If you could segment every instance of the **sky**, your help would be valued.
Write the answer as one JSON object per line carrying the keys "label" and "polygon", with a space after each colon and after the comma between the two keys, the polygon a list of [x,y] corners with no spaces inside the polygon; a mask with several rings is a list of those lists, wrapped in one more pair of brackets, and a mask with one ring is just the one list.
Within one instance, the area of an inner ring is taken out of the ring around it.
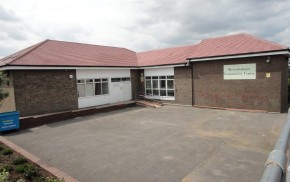
{"label": "sky", "polygon": [[195,0],[96,0],[51,0],[47,1],[37,0],[0,0],[0,58],[7,56],[27,47],[47,39],[120,47],[124,47],[138,52],[156,49],[186,45],[197,44],[203,39],[239,33],[248,33],[290,47],[290,0],[205,0],[201,1]]}

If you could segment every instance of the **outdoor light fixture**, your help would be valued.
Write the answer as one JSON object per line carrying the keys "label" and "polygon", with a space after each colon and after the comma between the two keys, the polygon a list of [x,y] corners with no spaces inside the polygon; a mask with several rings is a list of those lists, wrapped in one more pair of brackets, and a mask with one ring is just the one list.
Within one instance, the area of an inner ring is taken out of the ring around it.
{"label": "outdoor light fixture", "polygon": [[72,73],[71,75],[70,73],[69,78],[72,79],[73,77]]}
{"label": "outdoor light fixture", "polygon": [[269,59],[272,57],[268,56],[266,60],[267,64],[268,63],[272,60]]}

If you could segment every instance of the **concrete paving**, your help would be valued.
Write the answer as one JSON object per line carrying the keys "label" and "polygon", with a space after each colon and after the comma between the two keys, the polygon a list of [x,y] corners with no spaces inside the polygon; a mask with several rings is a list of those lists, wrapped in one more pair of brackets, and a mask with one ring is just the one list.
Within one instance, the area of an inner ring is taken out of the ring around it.
{"label": "concrete paving", "polygon": [[105,182],[177,182],[181,181],[186,182],[192,181],[203,182],[226,182],[259,181],[263,171],[263,167],[266,161],[268,154],[272,149],[286,118],[286,114],[251,113],[247,112],[172,106],[166,106],[159,108],[150,108],[136,107],[64,121],[6,135],[5,137],[20,146],[37,156],[49,164],[58,168],[75,177],[81,182],[94,182],[98,181]]}

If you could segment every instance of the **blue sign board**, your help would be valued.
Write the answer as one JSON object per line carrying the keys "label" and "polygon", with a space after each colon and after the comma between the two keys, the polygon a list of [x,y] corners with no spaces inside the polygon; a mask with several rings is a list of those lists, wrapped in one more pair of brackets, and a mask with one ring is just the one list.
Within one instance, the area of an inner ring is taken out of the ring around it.
{"label": "blue sign board", "polygon": [[19,129],[19,112],[15,111],[16,112],[12,112],[0,113],[0,132],[2,131],[6,131],[15,129]]}

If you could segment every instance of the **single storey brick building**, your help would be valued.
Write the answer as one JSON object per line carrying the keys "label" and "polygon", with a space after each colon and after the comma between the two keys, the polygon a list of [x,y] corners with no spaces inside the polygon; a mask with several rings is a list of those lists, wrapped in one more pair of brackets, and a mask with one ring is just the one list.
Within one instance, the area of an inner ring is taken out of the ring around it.
{"label": "single storey brick building", "polygon": [[15,110],[20,111],[21,116],[33,115],[72,110],[100,105],[125,101],[133,99],[137,93],[143,92],[147,98],[159,99],[171,103],[194,106],[259,110],[271,112],[283,112],[287,110],[288,103],[288,68],[289,48],[281,45],[246,34],[236,34],[227,36],[203,40],[200,44],[142,52],[136,52],[123,48],[84,44],[50,40],[46,40],[0,60],[0,69],[6,72],[10,79],[7,88],[10,93],[9,98],[5,99],[1,105],[0,110],[2,112]]}

